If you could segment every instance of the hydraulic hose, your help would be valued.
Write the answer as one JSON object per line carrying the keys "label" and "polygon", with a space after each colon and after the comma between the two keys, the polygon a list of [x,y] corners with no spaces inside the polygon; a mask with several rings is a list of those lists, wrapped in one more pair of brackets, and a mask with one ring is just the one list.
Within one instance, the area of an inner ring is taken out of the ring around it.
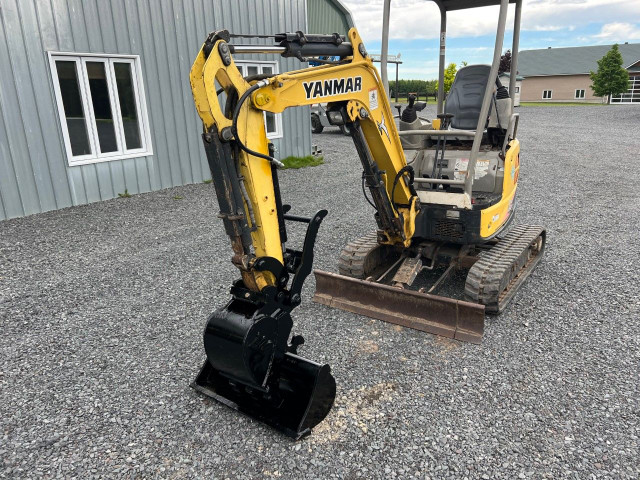
{"label": "hydraulic hose", "polygon": [[[395,211],[399,213],[397,206],[394,200],[394,196],[397,185],[400,179],[405,173],[409,173],[410,176],[409,185],[413,185],[414,177],[415,173],[413,167],[409,165],[406,165],[399,170],[394,179],[394,180],[391,192],[391,202]],[[416,195],[414,191],[411,191],[412,195]],[[412,189],[414,187],[409,187]]]}
{"label": "hydraulic hose", "polygon": [[256,90],[265,86],[269,83],[267,80],[261,80],[245,91],[238,101],[234,110],[232,122],[232,132],[239,147],[248,154],[257,157],[265,159],[275,164],[279,167],[283,167],[285,165],[275,158],[252,150],[243,144],[238,134],[237,125],[238,118],[242,105],[251,94]]}
{"label": "hydraulic hose", "polygon": [[363,170],[362,175],[362,191],[365,198],[368,203],[377,211],[378,211],[377,206],[372,202],[374,201],[370,200],[366,192],[365,185],[365,173]]}

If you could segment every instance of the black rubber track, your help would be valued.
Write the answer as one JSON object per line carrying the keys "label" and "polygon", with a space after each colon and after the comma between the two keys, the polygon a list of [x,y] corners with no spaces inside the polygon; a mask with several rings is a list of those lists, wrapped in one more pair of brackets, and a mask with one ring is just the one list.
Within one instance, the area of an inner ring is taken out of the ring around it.
{"label": "black rubber track", "polygon": [[375,231],[358,239],[351,241],[344,247],[340,255],[338,263],[338,270],[339,274],[359,279],[363,279],[367,277],[371,270],[378,266],[379,258],[372,258],[371,254],[381,247],[377,241],[377,235]]}
{"label": "black rubber track", "polygon": [[485,305],[485,311],[489,313],[501,313],[512,298],[519,287],[533,270],[542,257],[546,239],[546,232],[543,226],[519,225],[514,227],[489,250],[482,253],[479,259],[470,269],[465,284],[465,294],[472,301]]}

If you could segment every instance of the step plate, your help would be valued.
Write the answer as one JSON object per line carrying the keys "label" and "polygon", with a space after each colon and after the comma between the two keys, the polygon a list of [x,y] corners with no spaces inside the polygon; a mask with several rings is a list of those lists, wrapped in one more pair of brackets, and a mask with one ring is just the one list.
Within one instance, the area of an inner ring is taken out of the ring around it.
{"label": "step plate", "polygon": [[467,342],[480,344],[484,329],[484,305],[477,304],[429,294],[420,293],[412,290],[396,288],[383,284],[357,279],[319,270],[314,270],[316,281],[316,290],[313,300],[318,303],[410,328]]}

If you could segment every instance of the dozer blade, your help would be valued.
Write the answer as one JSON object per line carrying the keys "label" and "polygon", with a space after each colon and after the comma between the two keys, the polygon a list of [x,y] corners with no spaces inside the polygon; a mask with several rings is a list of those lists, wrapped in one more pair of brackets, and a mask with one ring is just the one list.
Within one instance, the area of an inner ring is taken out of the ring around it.
{"label": "dozer blade", "polygon": [[336,384],[328,365],[321,365],[290,353],[286,353],[284,359],[279,365],[278,385],[270,391],[250,387],[234,380],[215,370],[207,359],[195,380],[191,385],[194,389],[228,406],[269,425],[295,439],[303,437],[310,433],[312,429],[324,419],[332,407],[336,393]]}
{"label": "dozer blade", "polygon": [[314,269],[316,281],[316,290],[313,300],[319,303],[395,324],[459,340],[479,344],[482,338],[484,327],[484,305],[393,287],[383,284],[353,278]]}

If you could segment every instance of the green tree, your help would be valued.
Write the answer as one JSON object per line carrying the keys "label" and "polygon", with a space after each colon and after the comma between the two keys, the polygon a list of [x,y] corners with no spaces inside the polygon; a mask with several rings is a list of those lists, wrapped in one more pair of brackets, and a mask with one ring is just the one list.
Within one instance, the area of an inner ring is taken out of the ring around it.
{"label": "green tree", "polygon": [[[449,92],[455,78],[457,71],[457,67],[455,63],[450,63],[446,68],[444,72],[444,90],[445,94]],[[438,82],[436,80],[436,91],[438,87]],[[463,66],[466,66],[466,62],[462,62]]]}
{"label": "green tree", "polygon": [[[401,97],[406,98],[407,93],[416,93],[422,96],[427,95],[431,96],[436,94],[436,80],[404,80],[402,79],[398,81],[397,89]],[[390,91],[393,92],[392,96],[395,96],[396,86],[396,82],[392,80],[389,81]]]}
{"label": "green tree", "polygon": [[627,92],[629,85],[629,76],[627,71],[622,67],[623,63],[623,58],[619,51],[618,45],[614,44],[610,50],[597,62],[598,66],[597,72],[590,71],[590,76],[592,83],[591,88],[596,96],[607,96],[609,102],[612,95],[616,95]]}
{"label": "green tree", "polygon": [[498,73],[500,74],[505,72],[509,72],[511,68],[511,61],[512,57],[511,52],[510,50],[506,50],[506,52],[501,56],[499,66]]}

